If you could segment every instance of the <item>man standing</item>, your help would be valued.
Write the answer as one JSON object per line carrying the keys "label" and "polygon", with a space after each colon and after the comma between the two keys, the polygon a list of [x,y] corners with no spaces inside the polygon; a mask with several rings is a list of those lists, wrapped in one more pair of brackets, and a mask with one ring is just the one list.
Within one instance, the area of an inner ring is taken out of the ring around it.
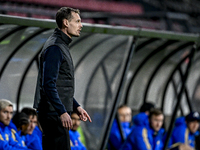
{"label": "man standing", "polygon": [[[70,146],[69,131],[72,127],[72,121],[70,117],[70,113],[74,111],[78,114],[81,120],[86,121],[88,118],[91,123],[90,117],[87,113],[78,103],[74,98],[74,68],[71,56],[69,50],[69,45],[72,40],[71,38],[74,36],[79,38],[82,27],[81,21],[80,14],[79,10],[67,7],[63,7],[59,9],[56,15],[56,22],[58,27],[46,42],[42,50],[40,57],[40,66],[34,106],[38,111],[38,118],[41,125],[44,133],[43,140],[43,150],[70,150]],[[38,90],[40,94],[40,98],[38,95]]]}

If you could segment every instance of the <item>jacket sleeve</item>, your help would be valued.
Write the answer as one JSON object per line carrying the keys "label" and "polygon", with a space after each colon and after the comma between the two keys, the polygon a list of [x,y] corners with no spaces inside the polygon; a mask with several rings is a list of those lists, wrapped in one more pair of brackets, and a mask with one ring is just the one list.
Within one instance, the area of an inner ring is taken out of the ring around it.
{"label": "jacket sleeve", "polygon": [[136,143],[135,145],[137,150],[152,150],[152,147],[149,141],[148,136],[148,132],[146,128],[143,128],[137,131],[140,131],[135,133],[137,133],[135,136],[135,143]]}
{"label": "jacket sleeve", "polygon": [[74,112],[77,108],[78,107],[81,105],[75,100],[77,99],[73,98],[73,110]]}
{"label": "jacket sleeve", "polygon": [[50,46],[46,51],[44,55],[43,70],[43,84],[45,92],[50,102],[58,114],[59,116],[66,112],[67,112],[59,97],[58,92],[56,88],[56,83],[58,76],[60,66],[63,58],[62,53],[59,47],[57,46]]}
{"label": "jacket sleeve", "polygon": [[143,150],[152,150],[152,147],[149,141],[148,137],[148,133],[146,128],[138,127],[139,128],[134,128],[134,129],[127,138],[127,139],[123,145],[122,148],[122,150],[128,150],[132,149]]}
{"label": "jacket sleeve", "polygon": [[134,142],[134,138],[133,140],[134,133],[132,132],[131,132],[123,144],[120,150],[130,150],[134,149],[133,146]]}
{"label": "jacket sleeve", "polygon": [[[119,129],[117,128],[115,128],[115,132],[111,132],[110,134],[109,141],[113,148],[114,147],[116,149],[120,149],[118,148],[122,146],[122,141],[121,136],[119,132]],[[111,127],[114,128],[114,127],[115,126]]]}
{"label": "jacket sleeve", "polygon": [[25,140],[26,145],[29,149],[38,150],[42,150],[43,148],[42,149],[42,144],[38,136],[36,135],[32,135],[34,134],[30,135],[26,135],[26,142]]}
{"label": "jacket sleeve", "polygon": [[[18,143],[14,141],[10,138],[9,137],[9,141],[4,140],[1,138],[0,139],[0,150],[29,150],[25,147],[22,147],[18,145]],[[1,133],[0,136],[1,137]]]}
{"label": "jacket sleeve", "polygon": [[17,145],[15,146],[11,145],[10,146],[8,142],[0,140],[0,150],[29,150],[27,148],[18,146]]}
{"label": "jacket sleeve", "polygon": [[180,128],[176,127],[174,130],[170,139],[169,146],[169,148],[177,147],[178,146],[182,143],[186,143],[186,142],[188,139],[189,134],[189,130],[187,128],[179,127]]}

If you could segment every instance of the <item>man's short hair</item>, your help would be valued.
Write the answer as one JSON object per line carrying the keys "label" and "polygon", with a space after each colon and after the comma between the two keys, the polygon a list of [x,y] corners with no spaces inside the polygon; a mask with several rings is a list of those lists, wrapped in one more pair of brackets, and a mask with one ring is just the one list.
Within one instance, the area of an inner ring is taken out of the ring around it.
{"label": "man's short hair", "polygon": [[71,21],[72,17],[71,11],[72,12],[74,12],[80,14],[80,11],[77,9],[72,8],[68,7],[63,7],[59,9],[56,14],[56,22],[58,27],[61,28],[62,28],[63,20],[63,19],[67,19],[67,20]]}
{"label": "man's short hair", "polygon": [[159,109],[151,109],[149,114],[149,118],[150,118],[154,115],[155,116],[163,115],[163,112]]}
{"label": "man's short hair", "polygon": [[125,107],[126,108],[131,108],[125,104],[123,104],[119,106],[118,109],[118,110]]}
{"label": "man's short hair", "polygon": [[22,112],[29,116],[37,116],[37,113],[35,109],[30,107],[25,107],[20,111]]}
{"label": "man's short hair", "polygon": [[153,104],[149,102],[146,102],[141,106],[139,111],[142,112],[150,111],[150,110],[154,108],[154,104]]}
{"label": "man's short hair", "polygon": [[4,109],[8,106],[14,107],[13,106],[12,102],[8,101],[10,100],[4,99],[0,99],[0,112],[3,108]]}
{"label": "man's short hair", "polygon": [[23,125],[29,124],[29,119],[28,115],[24,114],[26,113],[20,112],[22,113],[17,113],[13,116],[12,121],[15,125],[18,129],[19,128]]}

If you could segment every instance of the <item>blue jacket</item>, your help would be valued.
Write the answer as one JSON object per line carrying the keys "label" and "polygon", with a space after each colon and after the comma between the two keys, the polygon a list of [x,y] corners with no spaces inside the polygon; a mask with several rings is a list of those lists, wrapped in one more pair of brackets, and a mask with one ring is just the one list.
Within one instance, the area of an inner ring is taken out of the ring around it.
{"label": "blue jacket", "polygon": [[133,128],[131,132],[127,138],[125,142],[120,150],[162,150],[164,145],[163,138],[164,133],[164,129],[160,129],[158,133],[155,136],[154,133],[155,133],[153,129],[149,126],[148,120],[148,116],[144,115],[144,113],[141,113],[136,117],[139,122],[136,122],[136,123]]}
{"label": "blue jacket", "polygon": [[[116,120],[114,120],[111,130],[109,139],[108,150],[117,150],[121,148],[119,147],[121,147],[123,143],[119,129],[118,125]],[[121,122],[121,124],[122,130],[125,138],[125,140],[130,133],[131,131],[130,123],[128,122]]]}
{"label": "blue jacket", "polygon": [[25,143],[26,145],[29,149],[36,150],[42,150],[43,149],[42,146],[42,142],[41,142],[39,137],[35,134],[30,134],[32,135],[28,134],[25,136],[26,141],[25,139]]}
{"label": "blue jacket", "polygon": [[147,119],[148,121],[148,115],[142,112],[138,114],[134,116],[133,116],[132,120],[133,124],[133,128],[135,126],[147,126],[148,124]]}
{"label": "blue jacket", "polygon": [[29,149],[36,150],[42,150],[42,143],[37,135],[33,134],[35,135],[31,134],[33,135],[26,134],[28,135],[21,135],[21,131],[17,131],[17,130],[16,126],[12,123],[12,120],[9,125],[9,129],[11,130],[12,134],[12,138],[16,141],[18,141],[18,145],[29,148]]}
{"label": "blue jacket", "polygon": [[37,135],[38,136],[41,143],[42,146],[42,138],[43,134],[41,130],[40,130],[38,126],[36,126],[32,134]]}
{"label": "blue jacket", "polygon": [[4,124],[0,122],[0,150],[27,150],[27,148],[22,146],[19,146],[21,145],[17,142],[19,141],[14,140],[12,137],[12,133],[9,127],[4,125]]}
{"label": "blue jacket", "polygon": [[81,143],[80,138],[80,133],[79,135],[78,131],[74,131],[70,130],[69,131],[70,138],[71,150],[86,150],[85,146]]}
{"label": "blue jacket", "polygon": [[12,139],[15,141],[17,141],[19,146],[26,147],[25,142],[25,136],[23,136],[25,135],[21,136],[21,131],[18,131],[16,126],[15,125],[12,121],[12,119],[8,127],[9,129],[10,130],[11,130]]}
{"label": "blue jacket", "polygon": [[175,126],[173,130],[172,135],[169,142],[169,147],[175,147],[179,145],[181,143],[187,144],[194,148],[195,148],[195,136],[198,135],[198,131],[193,134],[194,133],[191,133],[187,127],[185,120],[185,117],[180,117],[176,119]]}

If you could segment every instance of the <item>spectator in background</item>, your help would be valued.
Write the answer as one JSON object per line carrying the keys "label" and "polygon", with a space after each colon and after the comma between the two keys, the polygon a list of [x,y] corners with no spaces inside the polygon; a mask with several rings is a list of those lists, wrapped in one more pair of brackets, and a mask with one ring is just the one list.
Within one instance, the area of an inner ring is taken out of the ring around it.
{"label": "spectator in background", "polygon": [[[35,109],[28,107],[26,107],[24,108],[20,111],[24,113],[29,117],[30,123],[28,129],[28,134],[26,136],[26,143],[27,147],[31,148],[29,149],[42,150],[42,139],[41,141],[42,137],[41,138],[42,134],[42,133],[39,129],[37,125],[38,125],[38,123],[37,114]],[[35,131],[36,129],[37,131],[37,132]]]}
{"label": "spectator in background", "polygon": [[[118,111],[117,111],[119,118],[119,119],[121,123],[122,130],[125,140],[126,138],[129,134],[131,131],[131,126],[132,112],[131,108],[126,105],[122,105],[118,107]],[[116,150],[120,149],[120,148],[124,141],[123,140],[121,136],[119,127],[116,120],[114,120],[111,130],[109,140],[108,146],[108,150]]]}
{"label": "spectator in background", "polygon": [[163,112],[157,109],[152,109],[154,110],[151,110],[149,115],[149,119],[146,120],[146,124],[142,126],[138,126],[134,127],[129,135],[126,140],[121,149],[122,150],[162,150],[164,145],[163,140],[164,133],[164,129],[161,128],[164,120],[164,117]]}
{"label": "spectator in background", "polygon": [[149,115],[151,109],[153,109],[155,107],[153,103],[149,102],[145,102],[140,108],[140,112],[142,113],[142,112],[148,115]]}
{"label": "spectator in background", "polygon": [[149,102],[145,102],[140,108],[139,113],[140,111],[140,113],[134,116],[133,115],[132,121],[134,126],[137,125],[145,125],[146,120],[148,120],[148,117],[150,110],[154,108],[154,104],[153,104]]}
{"label": "spectator in background", "polygon": [[195,148],[195,136],[196,136],[200,133],[196,130],[198,130],[199,126],[200,117],[198,112],[191,112],[185,117],[181,117],[176,120],[174,129],[169,143],[171,149],[182,149],[187,147],[188,150],[196,149]]}
{"label": "spectator in background", "polygon": [[20,146],[27,147],[25,143],[25,135],[27,134],[29,125],[29,120],[28,116],[24,113],[16,113],[13,117],[11,123],[10,121],[9,127],[12,133],[12,138],[16,141],[18,141],[18,143]]}
{"label": "spectator in background", "polygon": [[0,150],[25,150],[28,148],[19,145],[18,141],[15,141],[12,137],[12,133],[10,129],[8,126],[10,123],[11,119],[13,115],[13,105],[10,101],[5,99],[1,99],[0,102]]}
{"label": "spectator in background", "polygon": [[72,113],[71,116],[72,121],[73,125],[73,128],[69,130],[69,131],[70,138],[71,150],[86,150],[85,146],[81,143],[80,139],[80,135],[77,130],[80,125],[81,121],[79,116],[75,113]]}

